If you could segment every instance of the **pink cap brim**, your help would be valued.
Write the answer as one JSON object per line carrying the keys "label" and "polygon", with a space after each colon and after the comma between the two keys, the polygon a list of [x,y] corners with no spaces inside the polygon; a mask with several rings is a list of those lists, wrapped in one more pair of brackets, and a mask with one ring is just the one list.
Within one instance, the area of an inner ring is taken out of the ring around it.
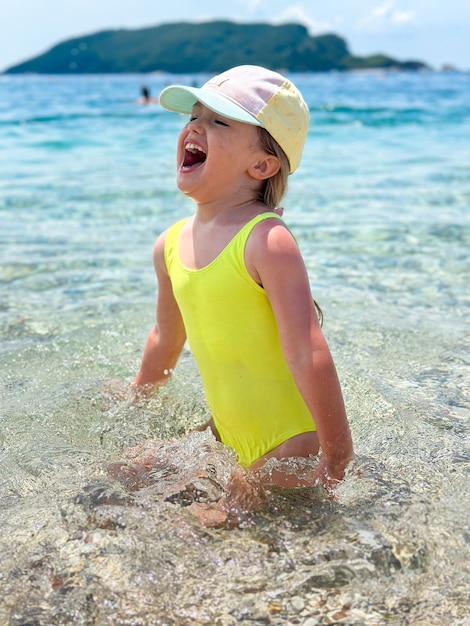
{"label": "pink cap brim", "polygon": [[262,127],[264,125],[255,117],[238,104],[227,97],[218,93],[201,88],[197,88],[180,85],[173,85],[164,89],[160,95],[160,104],[165,108],[171,111],[186,114],[190,114],[194,105],[199,102],[211,110],[226,118]]}

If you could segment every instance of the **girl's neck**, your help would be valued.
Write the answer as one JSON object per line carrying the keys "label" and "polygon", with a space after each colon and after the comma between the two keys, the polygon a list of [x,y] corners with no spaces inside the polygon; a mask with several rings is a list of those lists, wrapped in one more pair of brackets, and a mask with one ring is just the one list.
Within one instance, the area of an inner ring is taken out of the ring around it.
{"label": "girl's neck", "polygon": [[194,220],[200,223],[209,222],[217,223],[221,225],[236,224],[242,223],[248,221],[257,215],[265,212],[269,210],[263,203],[251,199],[237,203],[230,202],[226,203],[205,203],[197,204],[197,208]]}

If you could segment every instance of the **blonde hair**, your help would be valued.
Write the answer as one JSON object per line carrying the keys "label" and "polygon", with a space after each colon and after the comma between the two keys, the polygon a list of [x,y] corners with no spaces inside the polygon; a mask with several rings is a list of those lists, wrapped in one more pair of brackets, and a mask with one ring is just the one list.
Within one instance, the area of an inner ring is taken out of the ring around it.
{"label": "blonde hair", "polygon": [[[278,158],[280,163],[280,168],[275,175],[265,180],[259,191],[259,200],[272,210],[278,207],[287,190],[290,167],[289,161],[285,153],[277,142],[269,133],[265,128],[258,127],[258,131],[260,146],[265,152]],[[322,310],[318,303],[313,299],[314,304],[321,327],[324,319]]]}
{"label": "blonde hair", "polygon": [[265,128],[258,127],[258,133],[260,146],[266,153],[277,157],[280,163],[280,169],[275,175],[265,180],[259,191],[259,200],[265,204],[268,208],[273,209],[279,206],[282,199],[287,192],[288,178],[290,167],[288,159],[285,153],[280,146],[269,133]]}

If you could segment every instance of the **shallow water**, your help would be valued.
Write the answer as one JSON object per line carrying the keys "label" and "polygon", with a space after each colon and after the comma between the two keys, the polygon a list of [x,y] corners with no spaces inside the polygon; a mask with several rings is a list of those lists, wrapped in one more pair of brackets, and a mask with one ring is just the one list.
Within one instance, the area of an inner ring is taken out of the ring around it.
{"label": "shallow water", "polygon": [[[157,397],[135,400],[128,393],[154,313],[155,287],[150,253],[156,234],[193,209],[174,187],[174,146],[182,119],[157,107],[136,105],[142,76],[63,77],[0,76],[0,456],[0,624],[45,625],[80,624],[161,625],[212,624],[358,624],[462,625],[470,623],[468,487],[470,390],[469,321],[470,239],[469,76],[465,74],[333,74],[295,77],[311,108],[312,126],[302,166],[292,178],[284,214],[303,249],[315,296],[325,312],[325,331],[340,374],[357,453],[356,469],[332,496],[319,489],[263,492],[247,503],[229,481],[236,464],[232,454],[203,433],[189,433],[208,416],[193,357],[186,351],[169,386]],[[105,471],[128,448],[153,438],[163,438],[162,463],[147,486],[133,491]],[[203,527],[191,512],[191,503],[221,496],[235,495],[228,525]],[[172,77],[143,77],[155,95]],[[177,78],[184,83],[203,80],[193,76]]]}

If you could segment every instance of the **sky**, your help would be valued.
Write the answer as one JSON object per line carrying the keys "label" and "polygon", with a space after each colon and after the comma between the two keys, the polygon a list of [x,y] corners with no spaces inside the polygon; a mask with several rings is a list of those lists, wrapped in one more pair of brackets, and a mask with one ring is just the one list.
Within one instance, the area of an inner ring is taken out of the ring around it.
{"label": "sky", "polygon": [[132,29],[157,25],[162,23],[188,21],[193,22],[217,19],[227,19],[240,22],[255,22],[278,23],[293,22],[305,24],[313,35],[333,32],[345,38],[352,53],[361,56],[380,52],[400,60],[421,60],[437,70],[448,64],[470,71],[470,0],[233,0],[226,2],[219,0],[110,0],[0,0],[0,72],[11,66],[41,54],[54,45],[72,37],[84,35],[107,29],[124,28]]}

